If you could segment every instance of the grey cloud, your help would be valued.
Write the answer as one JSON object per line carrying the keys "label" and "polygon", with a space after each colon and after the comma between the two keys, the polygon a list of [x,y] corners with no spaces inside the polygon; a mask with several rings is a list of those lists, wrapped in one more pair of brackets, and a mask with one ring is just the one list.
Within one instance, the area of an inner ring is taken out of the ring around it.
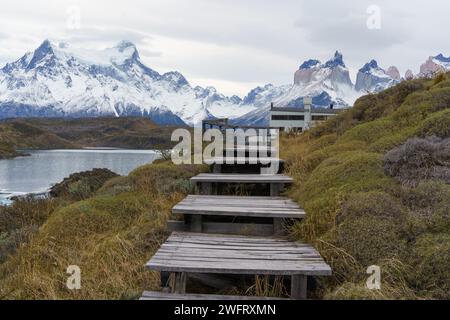
{"label": "grey cloud", "polygon": [[[71,31],[67,29],[65,24],[67,4],[61,1],[45,0],[17,0],[3,4],[0,13],[0,62],[11,56],[17,57],[45,38],[55,38],[82,46],[106,47],[121,40],[130,40],[136,44],[145,62],[158,71],[172,70],[176,69],[193,77],[242,82],[260,82],[291,83],[294,71],[302,61],[308,58],[328,59],[336,50],[343,51],[347,65],[354,70],[372,58],[378,59],[383,66],[396,65],[403,71],[407,68],[416,69],[430,55],[440,53],[450,55],[450,43],[446,41],[450,23],[448,16],[450,3],[437,0],[429,0],[425,3],[420,0],[336,0],[332,1],[318,0],[273,0],[269,1],[251,0],[135,0],[126,2],[110,0],[76,0],[82,11],[82,29]],[[366,28],[367,7],[373,4],[380,6],[382,17],[382,30],[370,30]]]}

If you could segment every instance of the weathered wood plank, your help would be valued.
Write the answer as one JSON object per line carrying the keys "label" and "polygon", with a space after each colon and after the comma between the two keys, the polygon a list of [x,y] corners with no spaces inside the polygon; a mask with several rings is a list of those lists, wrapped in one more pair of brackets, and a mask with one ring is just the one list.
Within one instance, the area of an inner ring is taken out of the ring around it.
{"label": "weathered wood plank", "polygon": [[[202,232],[212,234],[234,234],[241,235],[264,236],[269,236],[273,235],[273,225],[269,224],[251,223],[233,223],[211,222],[202,222]],[[189,231],[189,225],[182,221],[167,221],[167,227],[168,231],[172,232],[177,231]]]}
{"label": "weathered wood plank", "polygon": [[293,179],[291,177],[281,174],[277,174],[273,175],[269,174],[227,174],[203,173],[191,178],[191,181],[198,183],[200,182],[205,183],[219,182],[224,183],[272,183],[289,184],[293,183]]}
{"label": "weathered wood plank", "polygon": [[200,215],[194,215],[192,216],[191,217],[190,226],[190,230],[191,232],[200,233],[202,232],[202,216]]}
{"label": "weathered wood plank", "polygon": [[187,275],[185,272],[174,272],[173,274],[174,280],[173,282],[172,293],[178,294],[182,294],[186,293]]}
{"label": "weathered wood plank", "polygon": [[293,275],[291,278],[291,298],[294,299],[299,300],[303,300],[307,298],[307,276],[301,275]]}
{"label": "weathered wood plank", "polygon": [[177,214],[206,215],[244,216],[251,217],[284,218],[295,218],[299,219],[305,217],[305,211],[298,206],[299,205],[287,198],[278,197],[274,198],[266,197],[246,197],[214,196],[191,196],[187,197],[182,201],[172,208],[172,213]]}
{"label": "weathered wood plank", "polygon": [[[297,246],[297,243],[268,238],[198,234],[175,232],[147,264],[148,268],[160,271],[198,273],[241,274],[297,275],[331,275],[331,270],[313,247],[307,245]],[[228,244],[234,240],[234,245]]]}
{"label": "weathered wood plank", "polygon": [[288,300],[286,299],[268,297],[246,296],[222,295],[195,294],[173,294],[161,292],[149,291],[145,291],[139,300],[144,300],[142,301],[149,300]]}
{"label": "weathered wood plank", "polygon": [[284,163],[284,160],[274,157],[214,157],[216,158],[204,159],[203,161],[204,163],[209,165],[218,164],[257,164],[268,165],[272,163]]}
{"label": "weathered wood plank", "polygon": [[331,269],[323,267],[323,264],[315,262],[299,264],[297,260],[296,263],[288,263],[284,260],[282,264],[271,263],[264,260],[259,261],[251,260],[243,262],[236,262],[236,261],[225,263],[223,261],[219,260],[211,262],[199,261],[188,261],[171,259],[169,262],[165,260],[160,262],[158,261],[148,264],[147,267],[153,270],[161,271],[195,273],[210,273],[233,274],[242,274],[277,275],[293,275],[298,274],[316,276],[327,276],[331,275]]}

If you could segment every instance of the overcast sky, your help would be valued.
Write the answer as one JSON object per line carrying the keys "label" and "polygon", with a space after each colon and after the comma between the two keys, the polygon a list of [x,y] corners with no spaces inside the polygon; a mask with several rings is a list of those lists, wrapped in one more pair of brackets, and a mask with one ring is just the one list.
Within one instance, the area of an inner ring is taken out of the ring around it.
{"label": "overcast sky", "polygon": [[16,60],[28,51],[32,51],[46,38],[57,41],[65,41],[75,46],[102,49],[125,39],[135,43],[144,62],[150,67],[160,72],[177,70],[184,74],[193,85],[215,85],[222,93],[244,95],[253,87],[267,83],[286,84],[293,82],[293,74],[302,61],[311,58],[327,61],[337,49],[344,54],[344,60],[354,76],[357,69],[374,57],[385,68],[395,64],[403,74],[410,67],[415,73],[428,56],[440,53],[450,56],[450,2],[442,0],[405,0],[387,1],[346,0],[338,1],[304,0],[120,0],[15,0],[2,2],[0,6],[0,65]]}

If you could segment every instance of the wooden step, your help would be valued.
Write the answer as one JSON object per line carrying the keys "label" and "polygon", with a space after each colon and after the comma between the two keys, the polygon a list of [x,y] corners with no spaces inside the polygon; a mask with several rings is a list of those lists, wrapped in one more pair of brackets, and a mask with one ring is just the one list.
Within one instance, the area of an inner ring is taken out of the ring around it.
{"label": "wooden step", "polygon": [[223,153],[225,157],[225,155],[236,156],[243,156],[247,157],[251,155],[254,156],[273,156],[277,150],[275,147],[265,146],[243,145],[235,145],[231,147],[226,146],[228,147],[223,148]]}
{"label": "wooden step", "polygon": [[177,294],[161,292],[149,291],[145,291],[139,300],[284,300],[286,299],[266,297],[248,296],[222,295],[197,294]]}
{"label": "wooden step", "polygon": [[[262,236],[273,236],[278,231],[274,229],[274,224],[250,223],[222,222],[206,222],[202,221],[201,226],[201,232],[205,233],[218,234],[232,234],[239,235]],[[185,232],[189,232],[191,229],[191,224],[187,223],[184,221],[179,221],[169,220],[167,223],[167,230],[170,232],[178,231]]]}
{"label": "wooden step", "polygon": [[274,157],[213,157],[215,158],[205,159],[203,160],[205,164],[211,165],[218,164],[228,165],[239,164],[252,164],[269,165],[273,163],[284,163],[284,160]]}
{"label": "wooden step", "polygon": [[145,266],[148,268],[157,271],[174,273],[175,281],[173,292],[185,294],[186,282],[189,273],[272,275],[291,276],[291,296],[296,299],[305,299],[306,295],[307,276],[331,276],[331,269],[324,261],[316,250],[310,245],[269,237],[255,237],[205,234],[174,232]]}
{"label": "wooden step", "polygon": [[299,205],[290,199],[283,197],[250,197],[228,196],[216,196],[194,195],[190,195],[172,208],[172,213],[177,214],[202,215],[219,216],[241,216],[250,217],[273,218],[295,218],[300,219],[305,217],[305,211],[299,207]]}
{"label": "wooden step", "polygon": [[161,271],[180,272],[235,274],[286,275],[307,275],[326,276],[331,275],[331,269],[312,246],[305,244],[276,238],[202,234],[178,232],[174,232],[145,266],[151,269]]}
{"label": "wooden step", "polygon": [[223,183],[249,183],[253,184],[260,183],[266,183],[273,184],[271,183],[288,184],[292,184],[293,180],[292,178],[282,174],[271,175],[267,174],[223,174],[207,173],[203,173],[191,178],[191,181],[197,183],[214,183],[218,182]]}

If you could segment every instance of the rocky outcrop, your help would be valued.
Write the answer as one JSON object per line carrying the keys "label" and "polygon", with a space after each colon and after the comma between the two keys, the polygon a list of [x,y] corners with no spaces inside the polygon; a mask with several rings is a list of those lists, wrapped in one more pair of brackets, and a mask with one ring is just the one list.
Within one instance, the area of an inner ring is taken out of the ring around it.
{"label": "rocky outcrop", "polygon": [[400,80],[400,75],[398,69],[394,67],[390,67],[390,71],[389,73],[383,69],[378,65],[377,61],[371,60],[370,62],[365,64],[358,72],[355,87],[355,89],[359,92],[369,93],[381,91],[392,85]]}
{"label": "rocky outcrop", "polygon": [[420,76],[425,77],[431,77],[441,72],[445,72],[445,67],[437,63],[434,57],[429,57],[427,61],[425,63],[421,65],[420,70]]}
{"label": "rocky outcrop", "polygon": [[393,66],[391,66],[387,69],[386,74],[388,75],[393,79],[399,81],[401,80],[401,76],[399,71],[397,67]]}
{"label": "rocky outcrop", "polygon": [[405,80],[410,80],[414,79],[414,72],[413,74],[412,70],[408,69],[405,73]]}

